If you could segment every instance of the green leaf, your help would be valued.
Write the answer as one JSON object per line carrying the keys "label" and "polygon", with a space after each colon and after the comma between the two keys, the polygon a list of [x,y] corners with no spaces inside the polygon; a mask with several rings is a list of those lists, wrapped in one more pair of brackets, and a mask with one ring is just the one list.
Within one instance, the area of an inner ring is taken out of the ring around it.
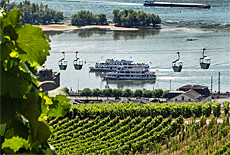
{"label": "green leaf", "polygon": [[7,125],[7,128],[12,129],[14,129],[14,135],[17,136],[21,137],[25,139],[27,139],[29,135],[29,129],[26,124],[21,117],[22,116],[18,116],[16,117],[10,121]]}
{"label": "green leaf", "polygon": [[36,140],[40,142],[41,143],[43,143],[47,141],[51,134],[52,133],[48,123],[44,121],[39,121],[38,124],[38,131],[36,136]]}
{"label": "green leaf", "polygon": [[16,40],[18,37],[18,33],[17,35],[12,25],[7,25],[9,26],[4,27],[3,32],[10,37],[11,40]]}
{"label": "green leaf", "polygon": [[49,110],[50,109],[48,113],[48,116],[51,117],[60,117],[65,115],[68,111],[70,107],[70,99],[67,98],[63,95],[58,95],[54,98],[50,98],[53,100],[53,104],[49,106]]}
{"label": "green leaf", "polygon": [[6,127],[6,123],[4,124],[0,124],[0,130],[1,136],[4,136],[5,131]]}
{"label": "green leaf", "polygon": [[49,42],[50,42],[49,38],[45,35],[41,28],[34,26],[30,26],[32,25],[24,24],[26,25],[17,31],[17,32],[19,36],[16,42],[19,47],[24,51],[27,53],[25,54],[21,54],[18,56],[22,59],[22,63],[23,62],[29,61],[31,64],[31,66],[42,66],[42,65],[46,60],[46,56],[50,55],[49,54],[50,47]]}
{"label": "green leaf", "polygon": [[38,128],[38,118],[40,115],[41,111],[39,111],[40,108],[38,102],[38,94],[35,90],[35,92],[30,92],[26,94],[26,96],[27,98],[22,100],[22,110],[21,114],[28,120],[29,120],[29,121],[31,128],[32,131],[31,132],[32,138],[35,138],[37,134]]}
{"label": "green leaf", "polygon": [[16,8],[12,9],[9,13],[3,15],[2,20],[2,28],[9,26],[7,25],[11,25],[15,28],[17,28],[21,27],[21,25],[19,21],[20,20],[20,16],[21,14],[20,9],[17,9]]}
{"label": "green leaf", "polygon": [[12,50],[7,46],[9,44],[7,43],[3,43],[5,44],[1,44],[0,47],[1,51],[1,55],[0,59],[1,61],[8,60],[10,58],[9,54],[10,54]]}
{"label": "green leaf", "polygon": [[6,42],[7,41],[4,36],[2,29],[0,29],[0,35],[1,33],[0,38],[0,44],[2,44]]}
{"label": "green leaf", "polygon": [[18,137],[13,137],[10,139],[5,139],[5,140],[2,144],[2,148],[4,151],[4,148],[9,148],[14,151],[15,154],[19,149],[24,147],[28,149],[29,145],[28,141],[24,139],[17,136]]}
{"label": "green leaf", "polygon": [[1,89],[0,93],[1,95],[5,95],[5,94],[9,93],[9,95],[13,98],[22,98],[23,94],[24,94],[28,91],[30,83],[26,80],[24,79],[28,79],[30,78],[29,74],[23,72],[19,70],[12,70],[11,72],[2,70],[1,73]]}
{"label": "green leaf", "polygon": [[16,98],[12,98],[7,95],[3,95],[5,96],[1,96],[1,110],[0,108],[1,114],[1,121],[0,123],[2,124],[7,122],[8,121],[9,121],[15,117],[16,112],[20,112],[21,108],[21,101]]}

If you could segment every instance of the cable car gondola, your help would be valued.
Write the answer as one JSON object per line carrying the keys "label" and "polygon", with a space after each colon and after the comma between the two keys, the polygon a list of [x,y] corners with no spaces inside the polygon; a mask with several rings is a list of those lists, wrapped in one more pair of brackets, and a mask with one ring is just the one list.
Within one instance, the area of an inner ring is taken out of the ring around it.
{"label": "cable car gondola", "polygon": [[200,58],[200,65],[202,69],[208,69],[209,68],[211,59],[209,57],[205,56],[204,55],[204,51],[206,50],[204,47],[203,52],[203,56],[204,57]]}
{"label": "cable car gondola", "polygon": [[64,58],[62,58],[62,59],[58,61],[58,63],[60,70],[66,70],[67,66],[67,60],[65,60],[65,52],[62,52],[64,56]]}
{"label": "cable car gondola", "polygon": [[83,65],[83,61],[79,58],[77,56],[78,50],[76,53],[76,60],[73,61],[73,63],[75,70],[81,70]]}
{"label": "cable car gondola", "polygon": [[177,58],[176,60],[172,62],[172,67],[175,73],[176,72],[181,72],[183,64],[183,62],[179,60],[180,58],[179,52],[177,52],[178,56],[178,60]]}

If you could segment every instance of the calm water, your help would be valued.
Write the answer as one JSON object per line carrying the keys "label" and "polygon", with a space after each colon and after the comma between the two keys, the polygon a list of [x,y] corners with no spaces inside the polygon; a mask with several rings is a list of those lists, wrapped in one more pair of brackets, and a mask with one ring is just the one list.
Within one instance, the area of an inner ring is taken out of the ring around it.
{"label": "calm water", "polygon": [[[71,15],[81,10],[89,10],[94,14],[105,13],[108,18],[112,19],[112,10],[116,8],[121,10],[126,9],[142,10],[146,12],[157,14],[162,18],[162,29],[156,30],[145,30],[137,32],[118,32],[94,30],[78,30],[73,32],[55,33],[47,33],[51,40],[51,51],[46,63],[46,68],[51,68],[55,71],[61,72],[61,85],[73,90],[88,88],[92,89],[97,88],[104,89],[106,84],[102,77],[100,72],[89,72],[89,66],[93,65],[97,62],[107,58],[124,59],[129,59],[135,62],[143,62],[147,63],[152,62],[150,66],[152,72],[158,69],[156,82],[134,81],[109,81],[110,88],[120,88],[140,89],[144,88],[148,89],[159,88],[166,90],[170,89],[170,80],[171,82],[171,89],[174,90],[186,84],[196,84],[209,86],[211,89],[211,75],[213,78],[213,92],[218,90],[218,74],[220,71],[221,92],[225,92],[230,90],[230,40],[229,35],[230,30],[229,0],[212,0],[206,1],[211,5],[211,9],[179,8],[157,7],[145,7],[142,5],[143,1],[131,0],[38,0],[31,0],[31,2],[49,4],[49,7],[59,11],[63,11],[66,17],[66,21],[69,21]],[[208,70],[201,69],[199,63],[199,59],[202,55],[202,48],[207,48],[205,55],[211,57],[211,64]],[[177,58],[176,52],[180,52],[181,59],[184,64],[182,72],[178,73],[172,71],[171,62]],[[75,58],[75,50],[79,51],[78,56],[86,62],[81,71],[75,71],[72,63]],[[60,71],[57,62],[63,56],[61,51],[65,51],[68,62],[68,66],[66,71]],[[179,0],[175,2],[192,2],[201,3],[204,1],[196,0]],[[198,39],[193,41],[187,41],[187,39]]]}

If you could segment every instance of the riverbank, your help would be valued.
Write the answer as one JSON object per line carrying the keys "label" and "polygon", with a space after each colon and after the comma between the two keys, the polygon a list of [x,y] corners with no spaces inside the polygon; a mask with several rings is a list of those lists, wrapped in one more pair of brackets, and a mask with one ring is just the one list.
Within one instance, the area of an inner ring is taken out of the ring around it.
{"label": "riverbank", "polygon": [[140,29],[138,28],[134,28],[118,27],[114,25],[116,24],[102,25],[94,25],[78,26],[73,26],[67,23],[65,24],[55,24],[43,25],[39,25],[40,28],[44,31],[64,31],[80,29],[92,29],[96,28],[104,30],[117,31],[137,31]]}

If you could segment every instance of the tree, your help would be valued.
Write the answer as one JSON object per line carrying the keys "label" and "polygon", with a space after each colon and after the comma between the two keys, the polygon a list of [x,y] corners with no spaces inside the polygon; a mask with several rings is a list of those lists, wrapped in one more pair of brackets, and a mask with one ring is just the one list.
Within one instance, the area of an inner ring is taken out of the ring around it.
{"label": "tree", "polygon": [[134,96],[137,97],[142,97],[142,90],[140,89],[136,89],[134,92]]}
{"label": "tree", "polygon": [[163,94],[163,90],[161,89],[155,89],[153,95],[155,97],[159,99],[162,95]]}
{"label": "tree", "polygon": [[138,11],[138,12],[131,9],[128,10],[124,9],[121,13],[119,9],[114,9],[113,12],[114,17],[113,18],[113,22],[118,26],[126,26],[130,27],[135,26],[149,26],[151,23],[154,26],[161,23],[161,20],[159,16],[157,15],[152,14],[148,13],[147,15],[144,11]]}
{"label": "tree", "polygon": [[[62,12],[56,12],[55,10],[48,8],[48,5],[43,5],[41,2],[40,6],[37,4],[33,3],[31,4],[29,0],[23,0],[25,1],[18,3],[14,3],[16,2],[6,4],[5,7],[6,12],[8,12],[8,10],[10,10],[16,7],[16,8],[20,8],[22,13],[22,18],[21,16],[20,22],[23,24],[27,23],[32,24],[37,24],[41,23],[44,24],[48,24],[52,22],[56,22],[55,23],[59,22],[64,19],[63,14]],[[2,6],[6,3],[1,2],[1,6],[4,7]]]}
{"label": "tree", "polygon": [[103,89],[102,91],[103,95],[107,97],[107,99],[108,101],[108,97],[111,97],[112,95],[112,89],[110,88],[106,88],[108,89]]}
{"label": "tree", "polygon": [[103,25],[108,25],[107,19],[106,18],[106,14],[100,13],[102,14],[95,15],[95,18],[96,24]]}
{"label": "tree", "polygon": [[127,88],[128,89],[126,89],[122,92],[122,96],[127,97],[127,98],[131,96],[133,94],[132,90]]}
{"label": "tree", "polygon": [[169,95],[170,90],[165,90],[163,93],[162,97],[164,98],[168,98],[168,93]]}
{"label": "tree", "polygon": [[143,11],[138,11],[138,13],[137,18],[140,24],[140,25],[145,26],[146,22],[146,16],[147,16],[145,12]]}
{"label": "tree", "polygon": [[18,153],[37,154],[52,153],[47,141],[52,132],[46,120],[51,117],[57,117],[64,116],[68,111],[70,106],[69,99],[62,95],[58,95],[55,97],[48,97],[45,92],[40,91],[38,85],[38,80],[36,76],[38,66],[43,67],[46,58],[49,54],[50,46],[49,44],[50,40],[39,27],[35,27],[27,24],[23,26],[19,23],[21,13],[19,9],[14,9],[7,13],[1,12],[1,56],[0,60],[1,66],[1,89],[0,93],[1,101],[1,120],[0,124],[1,138],[1,153],[8,154]]}
{"label": "tree", "polygon": [[80,93],[79,95],[82,96],[86,96],[87,100],[89,95],[90,96],[92,93],[91,89],[87,88],[84,88]]}
{"label": "tree", "polygon": [[118,25],[121,25],[120,20],[120,15],[119,14],[120,10],[118,9],[114,9],[112,13],[114,15],[113,20],[114,23]]}
{"label": "tree", "polygon": [[151,98],[153,96],[151,90],[146,90],[143,92],[143,96],[149,98]]}
{"label": "tree", "polygon": [[97,89],[93,89],[92,94],[92,96],[97,96],[97,101],[98,99],[98,95],[99,97],[101,93],[100,89],[96,88]]}

